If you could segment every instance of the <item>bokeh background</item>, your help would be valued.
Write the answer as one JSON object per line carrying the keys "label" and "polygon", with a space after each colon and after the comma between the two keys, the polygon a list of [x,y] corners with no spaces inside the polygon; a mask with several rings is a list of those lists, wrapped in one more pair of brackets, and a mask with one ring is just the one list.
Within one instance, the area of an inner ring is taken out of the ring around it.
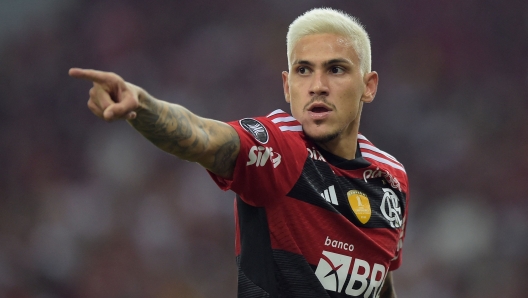
{"label": "bokeh background", "polygon": [[332,6],[356,16],[364,23],[372,39],[373,67],[381,76],[377,100],[364,108],[361,130],[374,144],[394,155],[405,165],[411,182],[411,206],[402,266],[394,275],[399,297],[462,297],[466,298],[527,297],[528,283],[528,2],[523,0],[391,1],[244,0],[142,1],[110,0],[0,0],[0,297],[16,298],[169,297],[236,297],[236,273],[234,251],[233,193],[220,191],[202,168],[159,151],[123,122],[108,124],[92,115],[86,107],[90,83],[69,78],[66,73],[71,66],[114,71],[159,98],[181,104],[200,115],[226,121],[266,114],[277,108],[289,109],[283,99],[280,71],[287,69],[285,34],[292,20],[311,7]]}

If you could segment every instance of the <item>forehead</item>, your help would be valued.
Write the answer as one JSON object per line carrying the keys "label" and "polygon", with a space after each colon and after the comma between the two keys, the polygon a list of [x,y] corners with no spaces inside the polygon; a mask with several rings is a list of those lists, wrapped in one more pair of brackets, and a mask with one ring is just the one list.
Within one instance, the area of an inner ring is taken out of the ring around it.
{"label": "forehead", "polygon": [[340,58],[348,59],[354,62],[358,62],[358,56],[350,39],[337,34],[325,33],[323,34],[315,34],[302,37],[295,45],[291,54],[291,61],[294,62],[300,60],[307,60],[316,62],[318,60],[326,60]]}

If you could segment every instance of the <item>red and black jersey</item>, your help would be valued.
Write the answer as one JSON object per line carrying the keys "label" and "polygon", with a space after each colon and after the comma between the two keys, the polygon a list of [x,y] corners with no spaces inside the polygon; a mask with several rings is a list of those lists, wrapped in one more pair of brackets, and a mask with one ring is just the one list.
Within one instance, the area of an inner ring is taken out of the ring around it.
{"label": "red and black jersey", "polygon": [[236,129],[240,138],[240,150],[232,180],[226,180],[211,173],[214,180],[224,190],[230,189],[235,192],[236,240],[235,244],[239,276],[238,297],[377,297],[388,271],[397,269],[401,263],[401,252],[408,206],[408,180],[403,166],[392,156],[378,149],[359,133],[355,160],[347,160],[325,151],[304,135],[300,123],[287,113],[278,110],[265,117],[248,118],[228,123]]}

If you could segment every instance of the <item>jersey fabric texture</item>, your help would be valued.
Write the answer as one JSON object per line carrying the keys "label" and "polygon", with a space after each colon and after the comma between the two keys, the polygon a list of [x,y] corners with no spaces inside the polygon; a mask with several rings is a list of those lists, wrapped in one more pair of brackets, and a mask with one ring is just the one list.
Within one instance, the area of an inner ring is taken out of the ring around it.
{"label": "jersey fabric texture", "polygon": [[232,189],[236,194],[235,202],[236,236],[235,249],[238,268],[238,297],[377,297],[388,272],[397,269],[401,263],[401,249],[403,241],[409,200],[407,175],[403,166],[392,156],[378,149],[359,133],[355,160],[346,160],[323,150],[304,135],[300,123],[287,113],[277,110],[265,117],[248,118],[228,123],[237,130],[240,140],[240,150],[232,180],[227,180],[210,173],[216,183],[224,190]]}

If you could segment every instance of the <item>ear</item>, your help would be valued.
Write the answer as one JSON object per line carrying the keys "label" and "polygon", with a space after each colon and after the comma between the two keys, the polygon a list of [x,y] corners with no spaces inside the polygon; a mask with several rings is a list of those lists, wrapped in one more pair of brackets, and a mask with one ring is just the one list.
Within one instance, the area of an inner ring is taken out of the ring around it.
{"label": "ear", "polygon": [[373,72],[375,71],[365,74],[364,78],[365,90],[362,96],[361,101],[366,102],[364,103],[369,103],[373,101],[377,91],[378,82],[379,78],[377,72]]}
{"label": "ear", "polygon": [[288,78],[289,75],[288,71],[284,71],[282,72],[283,88],[286,102],[289,103],[290,103],[290,96]]}

